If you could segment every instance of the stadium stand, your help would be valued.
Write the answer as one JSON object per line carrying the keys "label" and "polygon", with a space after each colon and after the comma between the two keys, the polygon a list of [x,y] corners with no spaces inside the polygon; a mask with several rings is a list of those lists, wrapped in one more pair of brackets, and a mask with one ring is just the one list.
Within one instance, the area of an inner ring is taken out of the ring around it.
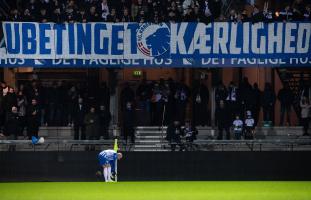
{"label": "stadium stand", "polygon": [[[310,70],[283,69],[279,68],[277,72],[283,85],[287,86],[284,99],[284,90],[270,91],[268,85],[263,92],[255,84],[251,85],[246,76],[239,84],[233,82],[226,86],[220,81],[214,91],[209,91],[203,83],[196,83],[190,88],[182,81],[176,81],[172,79],[153,81],[142,81],[138,87],[132,88],[126,83],[120,94],[120,126],[123,132],[130,126],[135,127],[136,143],[128,146],[137,150],[163,150],[167,143],[164,139],[166,132],[166,126],[177,120],[183,125],[186,118],[186,108],[190,106],[193,112],[191,121],[199,128],[198,141],[202,142],[216,139],[217,133],[214,127],[218,122],[216,117],[215,122],[205,116],[210,116],[211,110],[201,106],[201,102],[208,104],[210,99],[215,102],[216,111],[223,100],[229,108],[229,127],[237,114],[244,120],[249,110],[254,119],[255,139],[264,139],[268,140],[281,139],[296,139],[304,134],[308,138],[308,132],[302,133],[302,127],[297,124],[291,124],[290,111],[286,104],[294,107],[295,114],[300,118],[301,112],[301,102],[304,97],[310,99],[311,95],[310,80]],[[149,0],[29,0],[23,1],[14,0],[10,1],[0,1],[0,21],[18,21],[66,23],[85,22],[136,22],[140,23],[147,22],[157,23],[164,22],[198,22],[209,23],[214,21],[247,22],[264,22],[311,21],[311,11],[310,0],[301,0],[287,1],[275,3],[274,1],[192,0],[159,0],[155,1]],[[81,113],[81,119],[84,118],[90,106],[96,106],[97,114],[103,125],[95,139],[108,139],[109,135],[105,133],[111,123],[111,114],[109,110],[111,89],[104,83],[100,86],[95,84],[87,85],[62,81],[52,81],[43,84],[38,80],[19,84],[16,89],[5,83],[1,82],[1,93],[0,104],[1,130],[6,139],[10,138],[6,131],[9,116],[13,106],[17,106],[20,120],[16,125],[20,130],[18,139],[30,139],[33,133],[27,134],[26,129],[40,127],[39,136],[43,136],[51,140],[72,140],[77,130],[76,124],[77,108],[82,105],[77,102],[81,97],[86,110]],[[135,115],[143,111],[145,121],[137,119],[125,128],[124,121],[129,121],[126,115],[128,102]],[[281,102],[282,108],[281,119],[288,115],[286,123],[276,124],[274,120],[276,101]],[[259,121],[259,113],[262,108],[265,112],[264,121]],[[38,105],[30,105],[35,98]],[[83,134],[85,128],[83,123],[80,127]],[[114,137],[110,126],[110,138]],[[273,127],[261,127],[266,124]],[[90,139],[86,136],[81,139]]]}

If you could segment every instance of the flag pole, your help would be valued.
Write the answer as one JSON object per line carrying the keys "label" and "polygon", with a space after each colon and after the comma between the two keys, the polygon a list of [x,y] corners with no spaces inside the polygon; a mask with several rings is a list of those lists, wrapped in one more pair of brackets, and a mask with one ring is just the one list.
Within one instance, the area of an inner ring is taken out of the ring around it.
{"label": "flag pole", "polygon": [[[118,167],[117,169],[118,157],[115,161],[115,182],[117,182],[118,178],[117,179],[118,175]],[[114,151],[118,152],[118,139],[115,139],[114,142]]]}

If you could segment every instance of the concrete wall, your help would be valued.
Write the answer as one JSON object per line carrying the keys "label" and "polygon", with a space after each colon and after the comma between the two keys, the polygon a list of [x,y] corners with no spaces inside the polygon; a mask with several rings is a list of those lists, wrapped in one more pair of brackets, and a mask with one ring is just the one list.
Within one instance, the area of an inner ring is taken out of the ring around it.
{"label": "concrete wall", "polygon": [[[149,181],[160,180],[251,180],[311,180],[311,159],[310,161],[311,151],[307,152],[124,152],[124,159],[118,163],[118,172],[120,181],[141,181],[145,180]],[[95,177],[95,173],[99,168],[97,158],[97,152],[0,152],[0,181],[95,181],[100,180]]]}

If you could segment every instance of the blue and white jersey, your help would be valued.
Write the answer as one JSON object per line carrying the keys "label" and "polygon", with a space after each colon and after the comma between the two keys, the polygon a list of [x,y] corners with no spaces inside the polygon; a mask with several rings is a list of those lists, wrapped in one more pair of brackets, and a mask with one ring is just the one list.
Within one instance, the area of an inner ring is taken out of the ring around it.
{"label": "blue and white jersey", "polygon": [[113,150],[109,149],[107,150],[105,150],[99,153],[99,157],[102,158],[104,158],[109,161],[115,161],[117,158],[117,152]]}

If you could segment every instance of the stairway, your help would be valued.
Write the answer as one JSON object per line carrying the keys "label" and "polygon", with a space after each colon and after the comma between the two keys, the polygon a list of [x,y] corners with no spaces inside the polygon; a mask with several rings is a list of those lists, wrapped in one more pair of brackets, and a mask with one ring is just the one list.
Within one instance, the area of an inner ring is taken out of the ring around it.
{"label": "stairway", "polygon": [[[167,127],[138,126],[135,130],[136,140],[135,144],[131,145],[126,145],[122,139],[119,140],[119,147],[124,151],[170,151],[169,145],[165,139]],[[299,139],[311,139],[311,137],[302,136],[302,127],[298,126],[294,127],[257,127],[255,131],[255,139],[268,140],[276,140]],[[43,137],[47,140],[73,140],[73,127],[40,127],[39,136]],[[197,138],[200,143],[207,141],[214,140],[217,138],[217,129],[210,127],[197,127],[199,133],[198,134]],[[36,150],[39,151],[62,151],[69,150],[69,145],[52,145],[47,148],[43,145],[44,146],[38,146]],[[33,151],[33,147],[30,145],[20,145],[17,149],[21,151]],[[220,151],[222,150],[221,146],[210,145],[210,149],[206,148],[200,150],[205,150]],[[72,150],[75,151],[85,151],[85,145],[75,145]],[[226,147],[226,150],[244,150],[240,147],[237,147],[234,145],[230,145]],[[98,151],[109,147],[103,146],[98,146],[96,150]],[[6,150],[7,146],[5,145],[0,146],[0,151]],[[113,145],[113,141],[111,141],[111,148]],[[276,149],[274,145],[271,149]],[[112,136],[112,131],[110,131],[110,135]],[[230,137],[233,138],[233,133]],[[22,139],[22,137],[18,139]]]}
{"label": "stairway", "polygon": [[161,144],[165,139],[166,131],[167,127],[147,126],[138,126],[140,127],[136,127],[135,131],[136,139],[135,144],[133,150],[136,151],[165,151],[162,146]]}

